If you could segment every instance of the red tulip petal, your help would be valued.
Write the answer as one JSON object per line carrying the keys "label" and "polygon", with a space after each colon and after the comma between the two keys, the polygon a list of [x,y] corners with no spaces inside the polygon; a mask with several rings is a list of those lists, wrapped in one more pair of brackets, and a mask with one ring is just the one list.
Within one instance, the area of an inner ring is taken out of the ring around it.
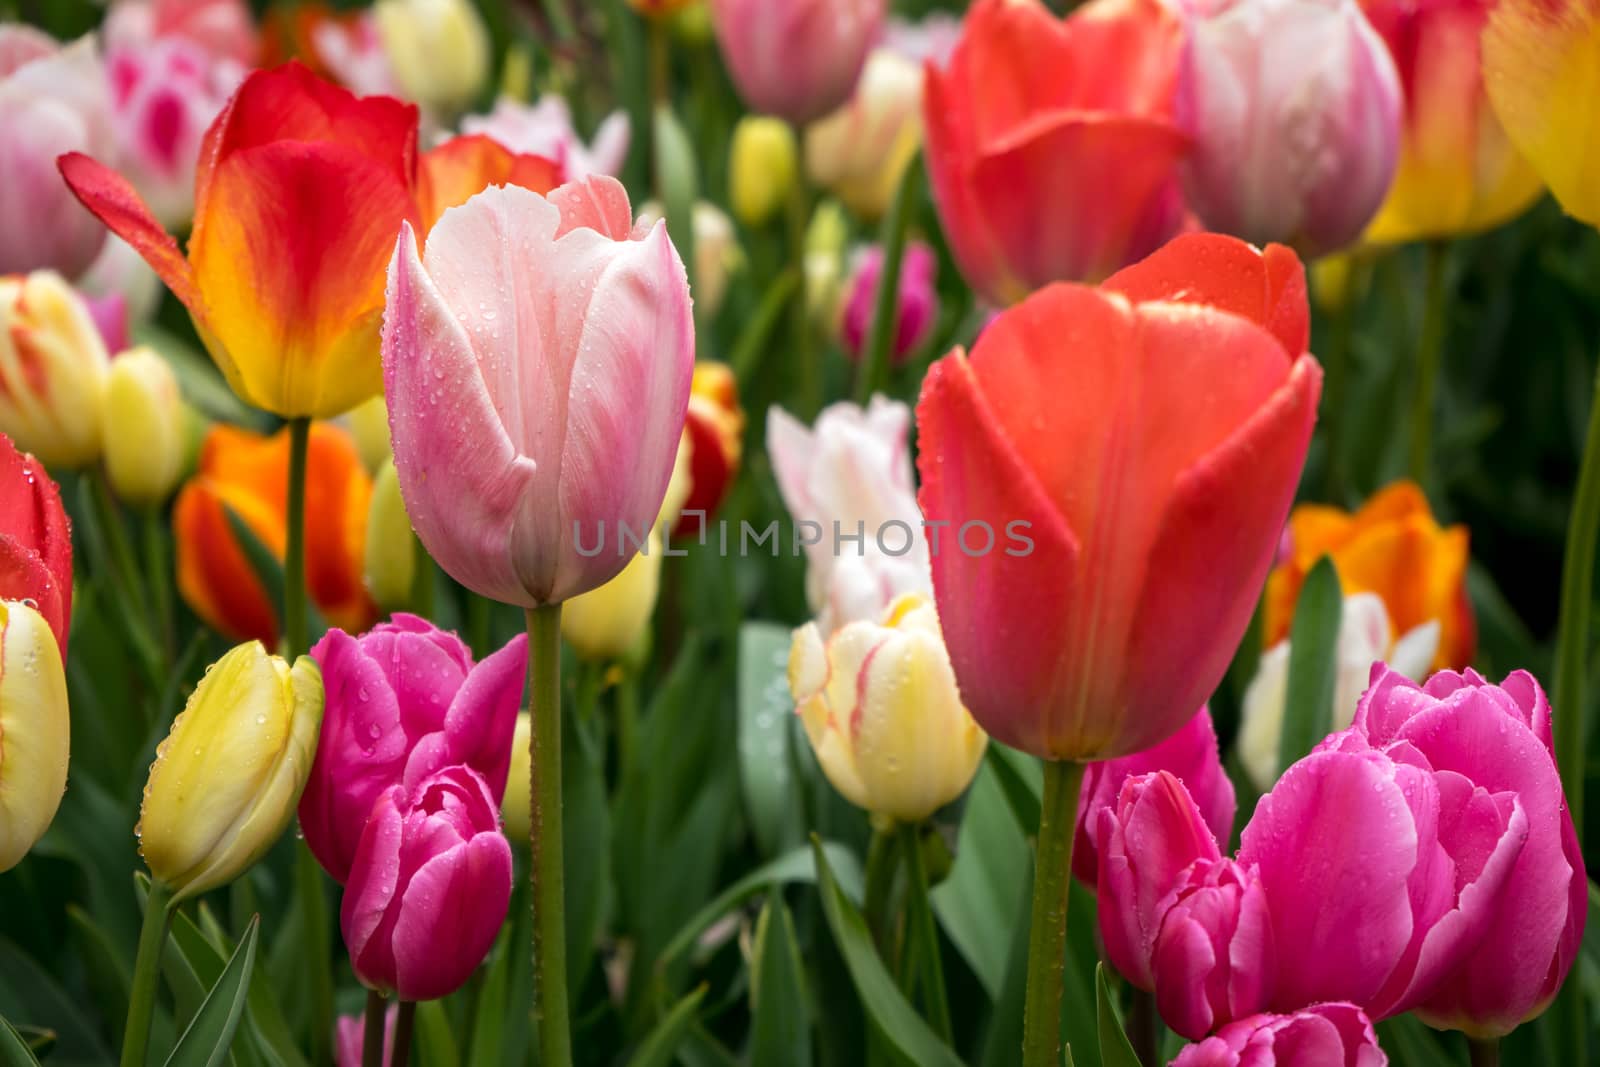
{"label": "red tulip petal", "polygon": [[134,248],[197,319],[204,319],[204,309],[194,282],[192,268],[173,238],[158,222],[130,183],[115,171],[80,153],[70,153],[59,158],[58,166],[65,181],[85,207]]}

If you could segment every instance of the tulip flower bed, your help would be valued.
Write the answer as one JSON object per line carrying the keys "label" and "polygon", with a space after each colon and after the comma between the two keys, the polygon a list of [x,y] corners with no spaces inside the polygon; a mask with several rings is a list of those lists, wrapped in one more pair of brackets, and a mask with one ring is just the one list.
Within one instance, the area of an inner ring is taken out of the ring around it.
{"label": "tulip flower bed", "polygon": [[375,0],[0,0],[0,1066],[877,1067],[1487,1067],[1600,1062],[1595,719],[1600,716],[1600,1],[1587,0]]}

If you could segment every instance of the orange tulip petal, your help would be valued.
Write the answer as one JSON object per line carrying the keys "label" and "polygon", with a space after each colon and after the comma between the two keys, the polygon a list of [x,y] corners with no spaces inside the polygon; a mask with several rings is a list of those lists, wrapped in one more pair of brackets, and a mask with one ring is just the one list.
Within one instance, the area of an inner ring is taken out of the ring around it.
{"label": "orange tulip petal", "polygon": [[[177,542],[177,583],[181,596],[203,621],[231,638],[260,640],[270,646],[276,643],[279,627],[273,606],[236,538],[216,487],[198,478],[183,487],[174,506],[173,524]],[[260,511],[248,498],[234,496],[227,503],[259,536],[271,528]]]}
{"label": "orange tulip petal", "polygon": [[455,137],[424,154],[419,165],[417,193],[424,235],[449,208],[463,204],[474,195],[492,185],[518,185],[544,195],[560,185],[561,167],[555,162],[540,156],[515,153],[486,135],[475,134]]}

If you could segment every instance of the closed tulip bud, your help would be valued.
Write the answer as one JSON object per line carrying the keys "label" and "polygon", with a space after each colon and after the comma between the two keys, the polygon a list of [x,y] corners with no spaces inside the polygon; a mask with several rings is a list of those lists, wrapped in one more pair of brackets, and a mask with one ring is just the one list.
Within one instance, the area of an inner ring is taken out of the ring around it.
{"label": "closed tulip bud", "polygon": [[685,513],[671,530],[677,536],[699,535],[704,525],[720,506],[738,473],[742,459],[745,415],[739,401],[737,380],[728,364],[706,360],[695,365],[685,423],[684,439],[688,446],[688,491],[679,510]]}
{"label": "closed tulip bud", "polygon": [[[933,249],[921,241],[912,241],[904,249],[895,308],[896,322],[890,353],[894,365],[901,366],[928,337],[939,318],[939,302],[936,284],[938,261]],[[883,265],[883,250],[879,244],[864,249],[857,255],[841,313],[840,332],[845,350],[854,359],[861,359],[871,334]]]}
{"label": "closed tulip bud", "polygon": [[573,598],[564,605],[561,618],[561,633],[581,659],[599,662],[618,660],[637,642],[652,617],[658,596],[664,544],[659,533],[653,529],[648,542],[617,576],[598,588]]}
{"label": "closed tulip bud", "polygon": [[854,90],[871,46],[881,30],[887,7],[886,0],[710,0],[712,20],[721,51],[735,86],[751,111],[778,116],[796,124],[816,120],[844,104]]}
{"label": "closed tulip bud", "polygon": [[512,742],[508,777],[501,807],[504,833],[509,840],[527,844],[531,837],[531,751],[532,721],[530,712],[520,711],[517,716]]}
{"label": "closed tulip bud", "polygon": [[500,830],[498,806],[482,776],[468,766],[454,765],[427,776],[413,786],[395,785],[378,796],[365,823],[341,906],[341,928],[355,974],[363,984],[406,1002],[445,997],[462,986],[485,957],[505,920],[511,892],[512,862],[509,844]]}
{"label": "closed tulip bud", "polygon": [[922,143],[921,103],[923,74],[920,65],[892,50],[880,47],[869,56],[854,94],[845,106],[811,125],[805,130],[805,161],[810,180],[832,191],[861,219],[872,223],[884,214],[897,191],[902,175]]}
{"label": "closed tulip bud", "polygon": [[80,467],[94,462],[101,455],[105,381],[109,356],[86,302],[56,273],[43,270],[26,276],[0,277],[0,430],[49,466]]}
{"label": "closed tulip bud", "polygon": [[33,456],[18,451],[6,436],[0,433],[0,599],[19,601],[39,611],[50,627],[61,655],[65,659],[72,609],[73,576],[71,526],[61,502],[59,487]]}
{"label": "closed tulip bud", "polygon": [[1264,890],[1252,870],[1226,859],[1198,862],[1188,869],[1166,898],[1159,930],[1153,946],[1153,965],[1157,978],[1155,992],[1158,1013],[1176,1033],[1196,1041],[1222,1024],[1265,1008],[1271,989],[1275,952]]}
{"label": "closed tulip bud", "polygon": [[374,9],[378,31],[395,77],[405,95],[435,113],[454,114],[470,104],[488,77],[492,60],[488,32],[474,4],[467,0],[379,0]]}
{"label": "closed tulip bud", "polygon": [[392,457],[387,406],[384,397],[379,395],[352,408],[343,420],[354,440],[364,466],[374,477]]}
{"label": "closed tulip bud", "polygon": [[825,640],[814,622],[796,631],[789,659],[789,684],[816,757],[829,781],[849,801],[872,814],[908,822],[920,821],[962,794],[970,783],[983,756],[987,738],[962,705],[931,601],[911,594],[893,603],[879,622],[854,622]]}
{"label": "closed tulip bud", "polygon": [[729,174],[730,200],[734,214],[745,226],[758,227],[772,219],[787,201],[797,172],[797,150],[795,137],[790,125],[778,118],[762,116],[746,116],[736,125],[732,137]]}
{"label": "closed tulip bud", "polygon": [[144,791],[137,833],[142,855],[153,876],[173,889],[178,901],[231,882],[261,858],[288,826],[313,763],[325,699],[317,662],[303,655],[291,666],[284,658],[268,654],[259,641],[236,646],[209,668],[157,750]]}
{"label": "closed tulip bud", "polygon": [[117,495],[130,503],[148,507],[160,504],[171,495],[182,472],[186,448],[183,404],[178,383],[169,363],[153,350],[143,346],[121,353],[112,361],[105,388],[105,461],[108,476]]}
{"label": "closed tulip bud", "polygon": [[364,573],[367,590],[379,606],[390,609],[406,604],[411,596],[419,547],[406,512],[393,462],[389,460],[380,468],[374,483],[368,514]]}
{"label": "closed tulip bud", "polygon": [[0,873],[14,867],[48,828],[56,812],[66,785],[69,757],[69,720],[66,684],[61,655],[47,620],[37,611],[21,601],[0,600]]}
{"label": "closed tulip bud", "polygon": [[1327,1064],[1348,1067],[1387,1067],[1389,1059],[1380,1047],[1370,1018],[1356,1006],[1345,1002],[1316,1004],[1285,1015],[1259,1014],[1231,1022],[1203,1041],[1183,1048],[1170,1067],[1304,1067]]}
{"label": "closed tulip bud", "polygon": [[1392,58],[1354,0],[1211,0],[1188,7],[1185,55],[1177,98],[1178,119],[1195,140],[1183,167],[1190,204],[1207,227],[1263,244],[1273,240],[1290,244],[1310,258],[1353,243],[1381,205],[1394,175],[1398,157],[1402,92]]}

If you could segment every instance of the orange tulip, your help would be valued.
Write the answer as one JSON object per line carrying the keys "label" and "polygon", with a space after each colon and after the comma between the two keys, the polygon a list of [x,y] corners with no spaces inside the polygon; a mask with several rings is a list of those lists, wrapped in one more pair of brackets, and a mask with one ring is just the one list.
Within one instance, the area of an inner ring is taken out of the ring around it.
{"label": "orange tulip", "polygon": [[463,204],[472,196],[491,185],[519,185],[541,194],[548,193],[562,183],[562,168],[559,164],[544,157],[514,153],[487,135],[475,134],[452,138],[422,156],[418,175],[417,194],[424,233],[434,225],[447,209]]}
{"label": "orange tulip", "polygon": [[1331,556],[1346,595],[1370,591],[1381,597],[1398,635],[1431,621],[1439,622],[1440,638],[1432,670],[1460,669],[1470,665],[1476,645],[1475,621],[1465,585],[1469,538],[1465,526],[1439,527],[1419,486],[1404,479],[1377,492],[1354,515],[1332,506],[1308,504],[1297,507],[1289,519],[1286,552],[1267,580],[1263,637],[1269,647],[1288,635],[1299,592],[1309,570],[1325,555]]}
{"label": "orange tulip", "polygon": [[[179,494],[174,513],[179,591],[193,610],[211,626],[232,638],[275,644],[280,630],[276,608],[239,542],[228,516],[229,509],[281,563],[286,546],[289,437],[287,429],[269,437],[219,424],[210,431],[202,450],[198,469]],[[372,487],[352,438],[340,428],[319,423],[312,426],[309,444],[306,521],[306,577],[311,598],[329,622],[354,633],[365,629],[375,620],[376,610],[363,584],[366,525]]]}

